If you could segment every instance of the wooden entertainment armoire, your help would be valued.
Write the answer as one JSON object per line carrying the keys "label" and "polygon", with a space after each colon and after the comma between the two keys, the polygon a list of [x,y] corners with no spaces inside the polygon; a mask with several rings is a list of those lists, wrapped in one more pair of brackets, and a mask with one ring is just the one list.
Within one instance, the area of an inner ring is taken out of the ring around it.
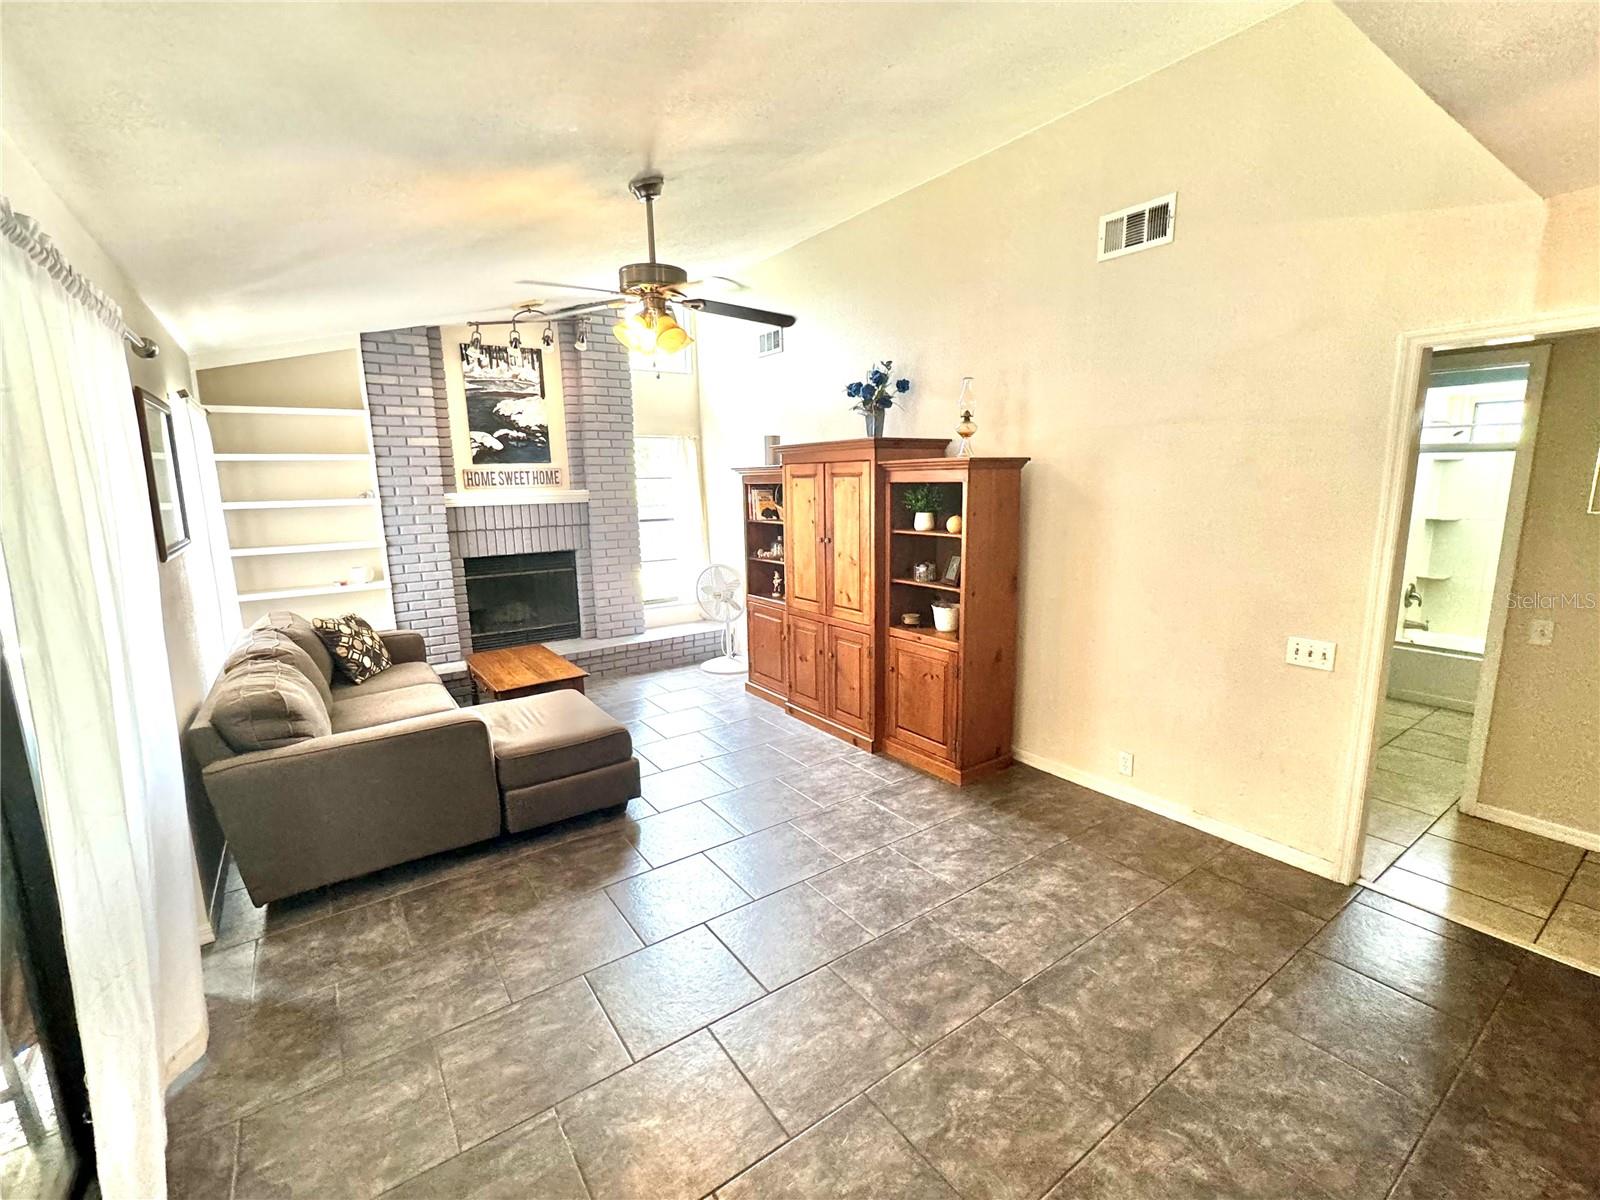
{"label": "wooden entertainment armoire", "polygon": [[[1009,766],[1013,731],[1019,555],[1020,481],[1026,458],[950,458],[942,439],[880,438],[778,446],[779,466],[740,468],[746,551],[749,691],[817,728],[957,784]],[[904,492],[917,484],[935,484],[943,498],[932,530],[917,531]],[[949,634],[934,629],[934,602],[959,604],[959,629]],[[960,517],[958,532],[946,529],[951,517]]]}

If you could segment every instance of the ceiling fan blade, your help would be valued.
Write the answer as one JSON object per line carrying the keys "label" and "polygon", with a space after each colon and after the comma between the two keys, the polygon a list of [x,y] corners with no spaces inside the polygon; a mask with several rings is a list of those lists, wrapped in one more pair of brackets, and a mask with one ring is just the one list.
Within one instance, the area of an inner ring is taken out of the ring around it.
{"label": "ceiling fan blade", "polygon": [[730,291],[748,291],[748,285],[734,278],[717,275],[710,275],[675,287],[681,293],[702,289],[708,287],[716,288],[720,287]]}
{"label": "ceiling fan blade", "polygon": [[712,315],[728,317],[768,325],[787,328],[795,324],[796,318],[791,315],[713,300],[699,299],[686,299],[681,302],[689,308]]}
{"label": "ceiling fan blade", "polygon": [[555,320],[578,316],[599,311],[624,307],[628,302],[628,297],[620,297],[612,300],[594,301],[548,311],[541,311],[535,320]]}
{"label": "ceiling fan blade", "polygon": [[612,296],[619,296],[624,294],[612,289],[598,288],[585,285],[579,285],[541,280],[522,279],[514,282],[520,286],[532,286],[551,289],[559,293],[576,292],[586,292]]}

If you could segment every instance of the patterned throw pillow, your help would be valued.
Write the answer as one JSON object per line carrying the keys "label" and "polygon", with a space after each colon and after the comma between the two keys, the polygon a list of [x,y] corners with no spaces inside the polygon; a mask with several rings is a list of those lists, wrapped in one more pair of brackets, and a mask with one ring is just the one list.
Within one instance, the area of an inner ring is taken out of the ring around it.
{"label": "patterned throw pillow", "polygon": [[391,667],[392,661],[383,641],[364,619],[353,613],[336,618],[313,618],[312,624],[342,674],[356,685]]}

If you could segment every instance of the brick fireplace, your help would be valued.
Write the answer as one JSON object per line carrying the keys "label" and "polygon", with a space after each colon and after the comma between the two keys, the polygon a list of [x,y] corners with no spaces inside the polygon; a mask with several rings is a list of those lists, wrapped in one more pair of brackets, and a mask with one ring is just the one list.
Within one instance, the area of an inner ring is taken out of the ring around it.
{"label": "brick fireplace", "polygon": [[575,351],[570,322],[556,326],[567,435],[570,489],[550,494],[520,493],[509,503],[492,493],[459,494],[451,447],[443,347],[439,327],[419,327],[362,334],[361,347],[396,623],[425,633],[430,659],[460,696],[468,691],[463,660],[473,649],[466,562],[479,558],[571,552],[577,582],[580,637],[550,644],[595,674],[698,661],[721,652],[718,631],[689,628],[647,631],[639,582],[640,553],[633,455],[633,396],[627,351],[608,336],[591,336],[587,352]]}

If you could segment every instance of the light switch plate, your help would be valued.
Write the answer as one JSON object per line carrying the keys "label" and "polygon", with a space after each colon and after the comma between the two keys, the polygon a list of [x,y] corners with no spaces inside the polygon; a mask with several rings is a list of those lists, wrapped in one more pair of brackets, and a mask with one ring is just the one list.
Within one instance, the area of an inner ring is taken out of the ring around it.
{"label": "light switch plate", "polygon": [[1528,633],[1528,644],[1538,646],[1547,646],[1552,644],[1554,624],[1553,620],[1548,618],[1539,618],[1530,621]]}
{"label": "light switch plate", "polygon": [[1287,645],[1286,662],[1291,665],[1332,672],[1334,668],[1336,643],[1299,637],[1289,637]]}

